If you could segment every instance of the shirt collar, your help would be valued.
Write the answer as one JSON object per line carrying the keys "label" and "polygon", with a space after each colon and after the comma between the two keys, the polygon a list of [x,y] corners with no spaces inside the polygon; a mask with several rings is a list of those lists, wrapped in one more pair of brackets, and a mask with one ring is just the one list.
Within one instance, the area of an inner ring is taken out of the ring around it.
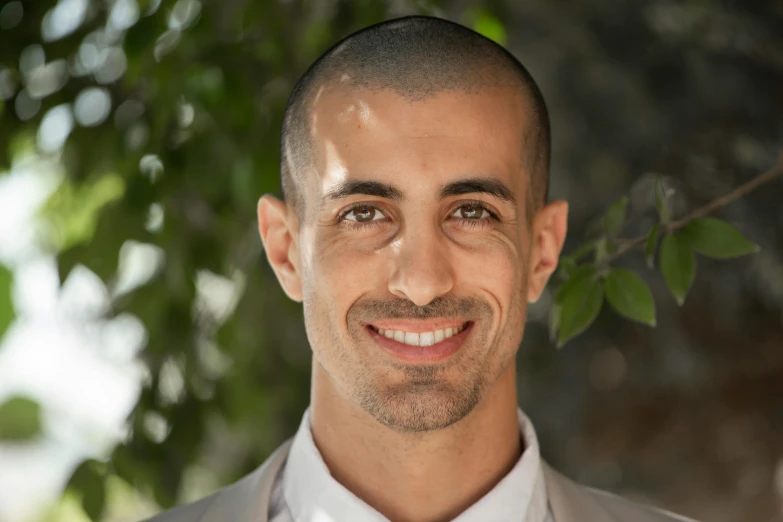
{"label": "shirt collar", "polygon": [[[386,518],[335,480],[331,475],[314,442],[310,426],[310,408],[304,414],[299,428],[294,438],[283,476],[283,493],[294,522],[334,522],[338,521],[389,522]],[[518,416],[524,451],[512,470],[489,492],[456,518],[453,522],[485,522],[489,520],[517,520],[521,522],[541,522],[545,519],[548,507],[544,482],[541,472],[541,463],[538,442],[532,423],[522,410],[518,408]]]}
{"label": "shirt collar", "polygon": [[493,489],[453,520],[453,522],[485,522],[491,520],[513,520],[523,522],[543,522],[547,516],[548,506],[544,480],[542,474],[539,447],[536,434],[531,421],[519,408],[518,416],[524,451],[510,472],[497,483]]}
{"label": "shirt collar", "polygon": [[371,522],[387,522],[386,518],[343,486],[332,477],[315,444],[310,427],[310,407],[304,413],[299,429],[294,438],[283,475],[283,494],[294,522],[335,522],[339,521],[352,522],[364,521]]}

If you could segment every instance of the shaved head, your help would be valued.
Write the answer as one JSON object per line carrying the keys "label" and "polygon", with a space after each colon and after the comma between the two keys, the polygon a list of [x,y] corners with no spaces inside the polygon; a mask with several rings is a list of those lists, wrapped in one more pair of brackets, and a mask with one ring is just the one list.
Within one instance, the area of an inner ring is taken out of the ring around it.
{"label": "shaved head", "polygon": [[319,92],[328,87],[351,89],[388,90],[412,102],[421,101],[444,91],[454,91],[472,94],[487,88],[498,87],[516,89],[531,108],[532,120],[520,144],[531,176],[528,192],[528,218],[547,201],[550,146],[549,121],[545,102],[531,75],[518,60],[501,46],[464,26],[442,19],[423,16],[412,16],[379,23],[351,34],[333,46],[317,59],[299,80],[288,100],[283,121],[281,140],[281,183],[285,200],[301,216],[304,206],[302,185],[305,173],[313,169],[316,162],[312,133],[311,108]]}

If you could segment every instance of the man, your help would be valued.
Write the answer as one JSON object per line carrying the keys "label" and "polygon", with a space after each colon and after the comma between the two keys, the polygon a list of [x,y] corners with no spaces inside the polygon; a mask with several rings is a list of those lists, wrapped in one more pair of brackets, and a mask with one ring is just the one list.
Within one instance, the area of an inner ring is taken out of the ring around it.
{"label": "man", "polygon": [[408,17],[375,25],[346,37],[315,62],[298,83],[289,100],[282,131],[282,182],[285,202],[265,194],[258,203],[259,230],[269,261],[289,298],[303,303],[306,330],[313,352],[311,404],[297,433],[252,474],[204,499],[157,516],[154,521],[322,522],[375,521],[661,522],[684,519],[579,486],[543,463],[532,424],[517,407],[515,359],[524,331],[527,304],[538,299],[556,266],[566,234],[567,202],[547,202],[550,139],[548,117],[542,96],[528,72],[504,48],[457,24],[430,17]]}

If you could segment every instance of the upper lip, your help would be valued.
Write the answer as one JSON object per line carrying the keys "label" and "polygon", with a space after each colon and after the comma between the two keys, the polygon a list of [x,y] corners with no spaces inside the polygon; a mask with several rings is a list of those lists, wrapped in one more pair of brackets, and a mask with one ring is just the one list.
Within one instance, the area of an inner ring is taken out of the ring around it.
{"label": "upper lip", "polygon": [[439,330],[444,330],[448,328],[456,329],[465,324],[469,320],[461,319],[428,319],[424,320],[408,319],[397,319],[393,320],[382,320],[368,324],[375,329],[390,330],[396,330],[413,333],[433,332]]}

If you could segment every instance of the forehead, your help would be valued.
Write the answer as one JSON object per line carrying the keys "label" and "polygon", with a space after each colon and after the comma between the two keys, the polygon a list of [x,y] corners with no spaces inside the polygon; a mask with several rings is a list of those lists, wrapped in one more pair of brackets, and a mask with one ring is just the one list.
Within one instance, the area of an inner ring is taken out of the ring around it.
{"label": "forehead", "polygon": [[310,113],[311,136],[314,149],[314,166],[317,172],[315,189],[320,193],[327,191],[331,185],[352,177],[383,180],[400,185],[406,182],[447,181],[451,178],[480,175],[500,178],[513,187],[523,188],[524,182],[519,173],[525,164],[523,142],[533,120],[531,109],[517,90],[496,87],[480,89],[473,92],[443,91],[419,100],[412,100],[389,90],[372,90],[338,86],[321,88],[314,97]]}

